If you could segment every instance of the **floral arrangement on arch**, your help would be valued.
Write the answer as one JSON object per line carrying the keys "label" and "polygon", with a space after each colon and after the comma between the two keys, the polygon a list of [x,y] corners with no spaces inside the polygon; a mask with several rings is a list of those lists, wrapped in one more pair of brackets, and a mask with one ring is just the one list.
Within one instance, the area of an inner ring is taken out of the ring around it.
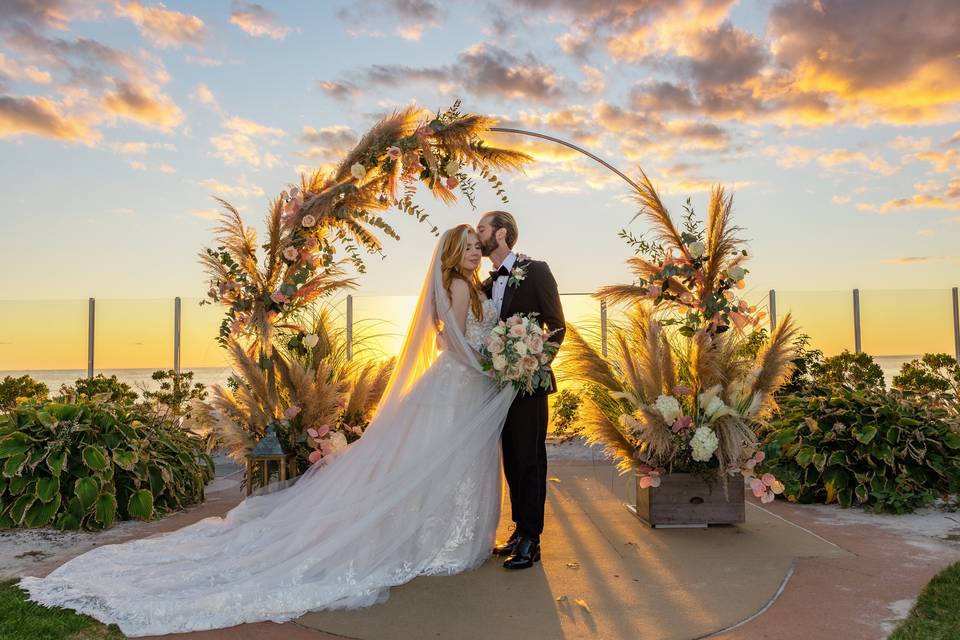
{"label": "floral arrangement on arch", "polygon": [[636,279],[633,284],[602,287],[594,296],[627,306],[626,320],[614,326],[609,354],[605,358],[575,327],[568,327],[562,371],[585,384],[580,415],[582,433],[588,443],[601,443],[622,472],[635,468],[642,487],[658,487],[663,475],[675,472],[695,473],[718,479],[726,486],[728,477],[747,477],[754,495],[768,503],[784,486],[770,474],[755,475],[755,468],[765,457],[756,435],[775,407],[774,392],[790,377],[796,328],[789,314],[775,329],[766,344],[755,356],[749,338],[764,314],[737,295],[744,287],[746,252],[732,222],[732,198],[719,186],[712,191],[706,225],[697,220],[688,199],[682,231],[678,229],[648,177],[642,172],[635,196],[642,208],[638,214],[652,224],[653,240],[638,239],[626,232],[620,232],[637,254],[627,262]]}
{"label": "floral arrangement on arch", "polygon": [[235,371],[228,389],[214,384],[211,400],[200,407],[193,427],[214,432],[240,458],[273,426],[287,446],[310,452],[302,456],[312,464],[360,436],[388,380],[391,363],[373,364],[347,360],[345,339],[333,328],[330,315],[316,312],[333,293],[355,286],[355,279],[347,276],[347,266],[364,273],[363,254],[384,254],[380,235],[400,239],[385,215],[392,208],[429,224],[428,214],[413,200],[421,185],[442,202],[452,203],[460,192],[473,205],[477,176],[506,201],[502,186],[494,171],[520,169],[532,158],[520,152],[486,145],[485,136],[495,120],[475,114],[461,114],[459,102],[436,116],[414,106],[390,114],[374,125],[334,168],[300,176],[298,185],[290,185],[269,203],[266,219],[267,240],[258,246],[257,235],[227,201],[217,198],[225,210],[216,229],[217,245],[199,253],[210,284],[205,304],[222,304],[226,311],[216,340],[229,352]]}

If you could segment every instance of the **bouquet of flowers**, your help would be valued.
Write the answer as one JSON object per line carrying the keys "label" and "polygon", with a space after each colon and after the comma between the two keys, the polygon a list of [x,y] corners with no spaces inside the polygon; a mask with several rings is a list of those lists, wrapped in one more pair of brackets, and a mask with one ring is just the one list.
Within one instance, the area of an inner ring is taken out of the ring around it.
{"label": "bouquet of flowers", "polygon": [[538,314],[516,314],[505,320],[501,320],[491,331],[480,351],[483,370],[491,372],[494,379],[501,388],[511,383],[519,392],[533,393],[537,389],[550,390],[551,381],[550,371],[548,364],[559,349],[559,343],[548,341],[553,332],[545,332],[536,318]]}

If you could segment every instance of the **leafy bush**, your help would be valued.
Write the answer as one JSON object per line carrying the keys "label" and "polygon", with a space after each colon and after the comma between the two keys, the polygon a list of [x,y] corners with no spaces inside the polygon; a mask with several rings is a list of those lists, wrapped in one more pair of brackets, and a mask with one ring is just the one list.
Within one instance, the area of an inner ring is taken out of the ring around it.
{"label": "leafy bush", "polygon": [[158,391],[144,391],[143,396],[144,401],[152,404],[163,417],[177,417],[182,416],[189,412],[190,402],[194,400],[204,400],[208,394],[203,384],[198,382],[191,385],[194,373],[190,371],[185,371],[178,374],[174,369],[153,371],[152,379],[160,383]]}
{"label": "leafy bush", "polygon": [[203,500],[205,483],[213,476],[213,462],[202,450],[202,439],[129,405],[109,401],[105,394],[73,403],[25,401],[0,417],[0,528],[54,526],[63,529],[108,529],[116,519],[147,519]]}
{"label": "leafy bush", "polygon": [[881,511],[903,513],[927,505],[937,497],[960,490],[960,435],[956,418],[946,409],[895,390],[857,389],[850,385],[809,385],[803,393],[781,397],[779,414],[770,424],[764,439],[766,458],[762,469],[776,475],[785,485],[784,496],[793,502],[838,502],[843,507],[858,504]]}
{"label": "leafy bush", "polygon": [[35,398],[41,400],[46,399],[48,394],[48,388],[46,384],[37,381],[28,375],[24,375],[17,378],[6,376],[0,383],[0,411],[6,411],[15,406],[17,398],[21,397],[30,398]]}
{"label": "leafy bush", "polygon": [[63,384],[60,389],[61,396],[71,397],[82,395],[89,397],[105,393],[110,393],[110,401],[117,403],[131,403],[137,400],[138,395],[130,386],[118,379],[116,375],[112,375],[108,378],[101,373],[92,378],[78,378],[72,387]]}
{"label": "leafy bush", "polygon": [[930,401],[946,405],[955,412],[960,411],[960,363],[950,355],[941,353],[937,354],[929,353],[923,355],[921,359],[916,359],[904,364],[899,373],[893,380],[893,386],[907,393],[927,396]]}
{"label": "leafy bush", "polygon": [[578,429],[576,423],[579,416],[579,409],[582,402],[581,396],[576,392],[566,389],[561,389],[553,398],[553,405],[552,410],[554,429],[553,434],[562,441],[567,441],[578,435]]}
{"label": "leafy bush", "polygon": [[883,370],[880,366],[876,364],[871,356],[865,353],[855,353],[845,350],[841,354],[827,358],[819,362],[812,362],[810,368],[810,374],[814,382],[821,385],[842,384],[847,384],[860,389],[881,389],[885,386]]}

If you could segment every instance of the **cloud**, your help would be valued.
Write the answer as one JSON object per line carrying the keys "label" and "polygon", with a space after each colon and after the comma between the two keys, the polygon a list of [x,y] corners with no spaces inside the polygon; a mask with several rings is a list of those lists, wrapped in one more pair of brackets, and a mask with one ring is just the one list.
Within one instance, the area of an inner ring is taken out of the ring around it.
{"label": "cloud", "polygon": [[199,181],[197,184],[219,195],[244,199],[252,197],[263,196],[265,193],[261,187],[248,183],[245,176],[241,176],[237,184],[230,184],[224,183],[212,178]]}
{"label": "cloud", "polygon": [[807,165],[822,150],[814,148],[803,147],[794,145],[773,145],[763,148],[762,153],[766,156],[773,157],[777,165],[784,168],[792,168]]}
{"label": "cloud", "polygon": [[685,119],[661,120],[659,115],[650,111],[628,109],[601,101],[594,106],[594,117],[597,123],[618,140],[621,152],[629,161],[647,161],[652,156],[668,157],[682,151],[696,151],[719,152],[729,149],[730,135],[726,130],[712,123]]}
{"label": "cloud", "polygon": [[952,256],[906,256],[887,259],[883,259],[882,262],[887,264],[902,265],[928,264],[929,263],[943,261],[950,261],[957,262],[960,258]]}
{"label": "cloud", "polygon": [[902,151],[918,152],[927,150],[931,145],[931,137],[926,137],[918,138],[910,136],[905,136],[901,135],[894,138],[889,142],[889,147]]}
{"label": "cloud", "polygon": [[225,117],[225,113],[217,98],[210,88],[205,84],[201,83],[196,86],[191,97],[223,117]]}
{"label": "cloud", "polygon": [[61,105],[47,98],[38,96],[26,96],[22,97],[0,96],[0,137],[17,137],[25,134],[82,143],[91,144],[100,139],[101,134],[80,117],[65,114]]}
{"label": "cloud", "polygon": [[53,78],[50,72],[41,70],[34,66],[23,66],[15,59],[7,57],[0,51],[0,79],[5,77],[15,80],[25,80],[36,84],[47,85],[51,83]]}
{"label": "cloud", "polygon": [[113,6],[115,16],[128,18],[137,25],[142,35],[159,47],[179,47],[185,44],[201,46],[205,37],[205,26],[203,21],[195,16],[168,9],[162,3],[146,6],[135,0],[128,1],[114,0]]}
{"label": "cloud", "polygon": [[553,131],[559,133],[561,138],[566,136],[583,145],[592,147],[600,144],[600,138],[603,131],[593,123],[590,108],[579,105],[574,105],[556,111],[540,112],[521,111],[515,123],[508,120],[502,120],[500,124],[507,127],[524,128]]}
{"label": "cloud", "polygon": [[585,77],[579,85],[580,91],[586,94],[598,95],[603,94],[606,84],[605,76],[602,70],[586,64],[581,66],[581,71]]}
{"label": "cloud", "polygon": [[914,158],[927,162],[931,164],[936,172],[942,173],[946,173],[960,170],[960,151],[953,149],[949,149],[945,151],[938,151],[934,150],[926,151],[915,154]]}
{"label": "cloud", "polygon": [[869,156],[863,152],[839,148],[817,155],[817,161],[822,167],[829,168],[852,164],[857,164],[876,173],[886,176],[890,176],[898,171],[898,167],[892,166],[883,158],[877,155]]}
{"label": "cloud", "polygon": [[277,16],[259,4],[249,3],[238,0],[234,0],[230,18],[231,23],[239,27],[249,35],[255,37],[265,37],[277,40],[282,40],[288,35],[291,29],[280,24]]}
{"label": "cloud", "polygon": [[341,101],[345,101],[362,93],[362,89],[356,84],[350,81],[318,81],[317,85],[319,89],[334,99]]}
{"label": "cloud", "polygon": [[114,90],[106,92],[103,97],[102,103],[105,109],[111,114],[132,120],[149,127],[168,130],[182,123],[185,117],[183,111],[168,97],[158,90],[148,85],[137,85],[126,81],[116,80]]}
{"label": "cloud", "polygon": [[248,136],[277,137],[282,137],[285,135],[284,131],[278,128],[266,126],[251,120],[238,117],[231,117],[222,122],[223,126],[237,133]]}
{"label": "cloud", "polygon": [[300,141],[310,145],[310,149],[300,155],[310,158],[323,158],[329,160],[341,155],[351,150],[358,143],[358,136],[349,126],[338,125],[319,129],[311,127],[304,127],[299,137]]}
{"label": "cloud", "polygon": [[227,165],[235,165],[243,163],[255,168],[271,168],[280,164],[280,160],[271,153],[261,151],[257,139],[264,139],[268,142],[272,142],[285,135],[282,130],[239,117],[230,117],[221,123],[226,131],[208,138],[215,150],[213,156],[223,160]]}
{"label": "cloud", "polygon": [[190,211],[190,214],[195,217],[208,220],[219,220],[221,217],[221,211],[215,208],[211,208],[207,209],[194,209]]}
{"label": "cloud", "polygon": [[922,208],[945,209],[960,209],[960,199],[952,200],[942,196],[926,194],[915,194],[913,196],[891,200],[884,203],[879,207],[880,212],[886,213],[900,209],[917,209]]}
{"label": "cloud", "polygon": [[177,148],[171,143],[161,143],[157,142],[151,143],[139,141],[135,142],[110,142],[107,146],[110,150],[123,155],[141,155],[145,154],[152,149],[160,149],[169,151],[173,151]]}
{"label": "cloud", "polygon": [[446,18],[446,12],[441,3],[430,0],[354,0],[349,6],[339,9],[335,15],[348,26],[348,34],[355,36],[370,36],[377,37],[382,34],[375,25],[392,26],[395,34],[404,39],[418,42],[427,28],[435,28],[441,26]]}
{"label": "cloud", "polygon": [[852,197],[848,195],[836,195],[831,198],[831,201],[835,204],[846,204],[851,203]]}

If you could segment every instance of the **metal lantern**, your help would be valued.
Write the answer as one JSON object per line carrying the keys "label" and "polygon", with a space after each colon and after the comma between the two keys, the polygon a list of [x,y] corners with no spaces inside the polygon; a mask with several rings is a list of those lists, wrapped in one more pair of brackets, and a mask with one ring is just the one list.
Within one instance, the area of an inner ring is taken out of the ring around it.
{"label": "metal lantern", "polygon": [[279,464],[278,477],[281,482],[287,480],[289,471],[291,477],[296,475],[295,454],[285,452],[275,432],[275,424],[270,422],[264,436],[246,457],[246,495],[251,495],[253,488],[253,481],[258,471],[260,475],[260,486],[265,486],[269,483],[270,473],[270,462],[274,461]]}

